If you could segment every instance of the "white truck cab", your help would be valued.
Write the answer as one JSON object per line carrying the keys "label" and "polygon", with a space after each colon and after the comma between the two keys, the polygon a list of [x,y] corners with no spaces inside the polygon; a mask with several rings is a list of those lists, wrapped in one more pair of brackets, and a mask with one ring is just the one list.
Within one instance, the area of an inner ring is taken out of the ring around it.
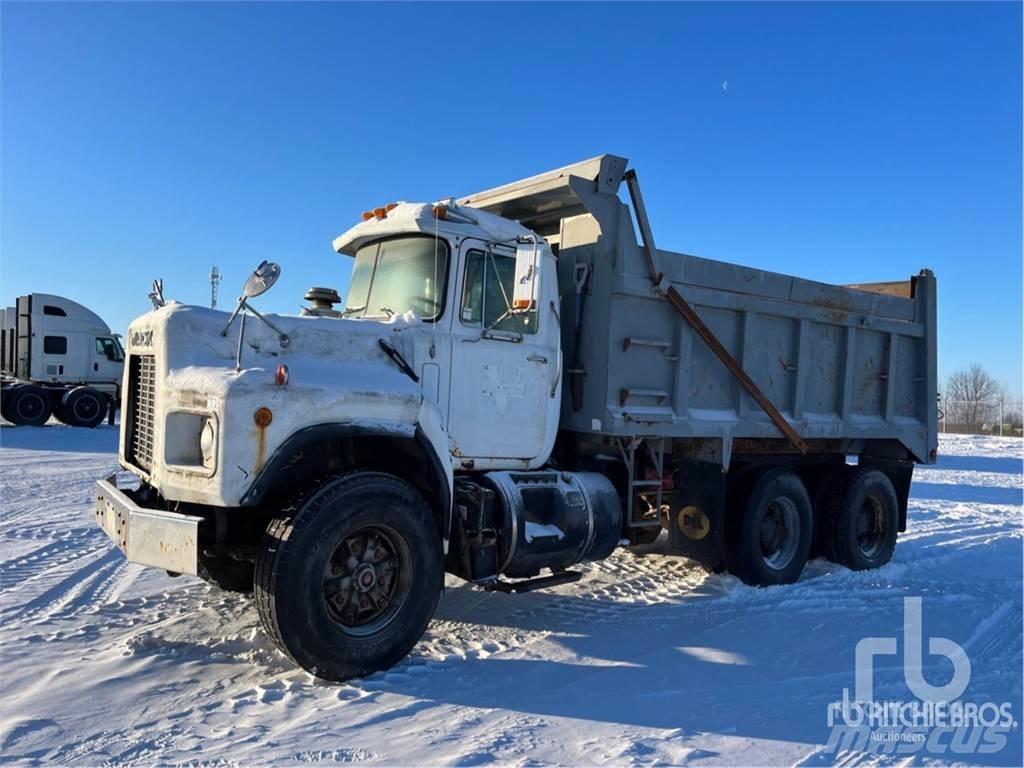
{"label": "white truck cab", "polygon": [[[378,322],[409,315],[422,322],[412,344],[410,361],[421,380],[423,394],[437,406],[448,435],[450,452],[458,469],[533,469],[547,462],[558,428],[561,365],[556,264],[551,249],[535,234],[500,217],[450,204],[434,205],[399,204],[365,220],[334,241],[334,249],[355,259],[343,318]],[[514,308],[517,246],[528,260],[536,248],[537,271],[528,308]]]}
{"label": "white truck cab", "polygon": [[0,311],[0,373],[2,377],[3,417],[16,425],[38,426],[45,423],[51,415],[72,426],[95,427],[108,415],[112,424],[124,368],[124,353],[119,338],[96,313],[75,301],[54,294],[34,293],[18,297],[15,306]]}

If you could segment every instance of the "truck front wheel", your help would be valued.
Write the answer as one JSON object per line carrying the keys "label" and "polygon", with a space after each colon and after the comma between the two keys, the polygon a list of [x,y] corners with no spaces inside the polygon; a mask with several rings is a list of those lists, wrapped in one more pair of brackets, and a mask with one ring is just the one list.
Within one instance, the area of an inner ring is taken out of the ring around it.
{"label": "truck front wheel", "polygon": [[728,569],[747,584],[758,586],[792,583],[799,578],[809,555],[812,533],[812,518],[811,503],[804,484],[795,473],[780,468],[762,472],[730,509],[726,527]]}
{"label": "truck front wheel", "polygon": [[358,472],[330,480],[303,501],[270,522],[256,562],[255,599],[261,623],[276,645],[302,668],[323,679],[338,681],[388,668],[407,654],[425,631],[436,606],[443,583],[443,556],[440,535],[431,509],[414,487],[396,477],[376,472]]}

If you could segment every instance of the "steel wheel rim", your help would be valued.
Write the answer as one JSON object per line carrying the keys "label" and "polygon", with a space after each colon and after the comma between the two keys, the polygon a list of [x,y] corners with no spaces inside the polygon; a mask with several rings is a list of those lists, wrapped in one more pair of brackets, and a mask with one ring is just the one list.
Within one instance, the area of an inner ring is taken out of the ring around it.
{"label": "steel wheel rim", "polygon": [[17,402],[16,407],[17,414],[24,420],[33,420],[39,417],[45,411],[45,406],[43,397],[33,392],[20,396]]}
{"label": "steel wheel rim", "polygon": [[[73,405],[74,416],[81,421],[87,421],[94,417],[99,409],[98,401],[91,396],[86,395],[78,398]],[[81,413],[84,408],[85,414]]]}
{"label": "steel wheel rim", "polygon": [[397,532],[387,526],[364,526],[347,535],[333,552],[324,567],[322,594],[328,616],[345,633],[356,636],[368,636],[380,631],[395,618],[408,596],[411,583],[411,559],[408,545]]}
{"label": "steel wheel rim", "polygon": [[886,526],[882,506],[875,497],[867,497],[862,503],[857,513],[855,533],[858,550],[866,557],[871,558],[875,557],[883,550],[886,534]]}
{"label": "steel wheel rim", "polygon": [[765,565],[774,570],[783,570],[792,562],[797,552],[800,535],[799,514],[795,503],[790,498],[780,497],[771,501],[765,509],[760,523],[759,540],[762,558]]}

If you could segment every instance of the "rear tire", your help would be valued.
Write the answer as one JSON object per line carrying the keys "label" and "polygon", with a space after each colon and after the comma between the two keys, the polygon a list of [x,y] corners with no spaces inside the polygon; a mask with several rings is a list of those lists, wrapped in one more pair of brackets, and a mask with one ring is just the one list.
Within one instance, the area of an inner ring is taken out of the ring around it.
{"label": "rear tire", "polygon": [[358,472],[330,480],[301,503],[286,510],[269,524],[255,564],[255,599],[262,626],[278,647],[306,671],[326,680],[338,681],[388,668],[406,655],[421,637],[433,615],[443,584],[444,563],[440,536],[432,509],[412,486],[396,477],[376,472]]}
{"label": "rear tire", "polygon": [[20,387],[20,383],[15,385],[3,388],[2,392],[0,392],[0,415],[7,421],[13,424],[13,419],[9,414],[9,406],[13,401],[14,395]]}
{"label": "rear tire", "polygon": [[812,517],[811,504],[804,484],[796,474],[784,469],[772,469],[764,472],[754,479],[745,495],[731,506],[726,532],[727,544],[727,561],[729,570],[747,584],[754,586],[766,586],[796,582],[801,574],[809,554],[812,534]]}
{"label": "rear tire", "polygon": [[890,561],[895,549],[899,516],[899,503],[893,484],[884,472],[866,467],[848,467],[842,482],[832,483],[822,516],[827,522],[828,551],[830,559],[853,570],[863,570],[880,567]]}
{"label": "rear tire", "polygon": [[108,404],[105,396],[90,387],[84,386],[78,386],[65,393],[61,399],[59,410],[59,417],[62,422],[75,427],[94,428],[102,422],[107,414]]}
{"label": "rear tire", "polygon": [[47,422],[52,413],[52,402],[46,390],[33,384],[22,384],[17,386],[7,399],[5,417],[14,424],[18,426],[41,426]]}

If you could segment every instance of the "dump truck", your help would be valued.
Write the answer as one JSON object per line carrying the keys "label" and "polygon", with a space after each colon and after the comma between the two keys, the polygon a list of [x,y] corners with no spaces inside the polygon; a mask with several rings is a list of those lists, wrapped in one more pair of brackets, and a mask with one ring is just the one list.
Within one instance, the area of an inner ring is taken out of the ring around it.
{"label": "dump truck", "polygon": [[51,294],[31,293],[17,298],[15,306],[0,309],[0,410],[4,419],[17,426],[39,426],[45,424],[52,415],[69,426],[94,428],[106,418],[113,424],[115,411],[120,403],[120,388],[123,377],[125,355],[119,338],[96,313],[71,299]]}
{"label": "dump truck", "polygon": [[119,472],[96,485],[96,519],[131,561],[203,578],[226,589],[251,591],[263,630],[295,663],[323,679],[340,680],[386,668],[407,654],[428,626],[447,572],[489,591],[518,592],[572,582],[581,576],[577,566],[665,534],[666,546],[716,573],[728,572],[754,586],[796,582],[810,557],[823,557],[851,569],[869,569],[888,563],[906,520],[912,467],[936,460],[936,279],[927,269],[900,283],[832,285],[656,248],[636,174],[620,156],[602,156],[462,198],[375,206],[332,244],[353,267],[344,304],[333,289],[315,288],[303,316],[263,315],[252,303],[278,277],[278,265],[264,263],[251,275],[232,314],[172,303],[136,319],[129,330]]}

